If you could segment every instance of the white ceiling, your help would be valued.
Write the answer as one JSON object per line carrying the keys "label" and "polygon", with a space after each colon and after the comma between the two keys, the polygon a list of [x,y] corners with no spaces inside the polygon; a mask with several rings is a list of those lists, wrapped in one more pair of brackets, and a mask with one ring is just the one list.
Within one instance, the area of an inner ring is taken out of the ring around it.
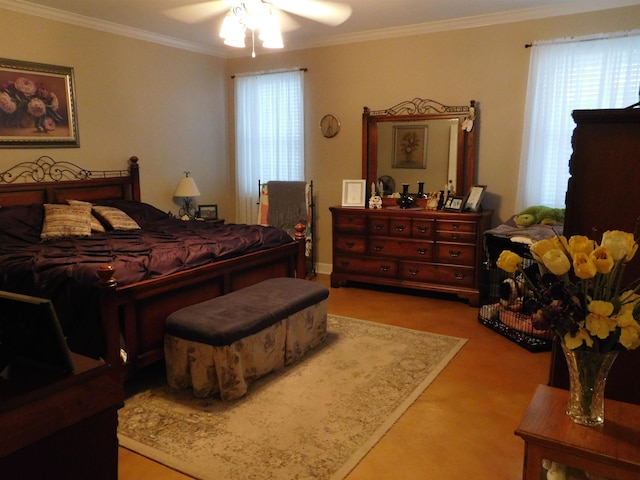
{"label": "white ceiling", "polygon": [[[403,36],[430,32],[578,13],[640,4],[640,0],[343,0],[333,0],[352,5],[352,15],[343,24],[333,27],[290,14],[289,19],[298,23],[300,28],[284,33],[285,49],[297,49],[346,43],[357,41]],[[250,55],[250,47],[242,50],[224,46],[218,35],[223,14],[197,23],[187,24],[168,17],[164,12],[168,9],[187,5],[218,3],[195,0],[0,0],[0,7],[20,12],[158,42],[208,54],[223,56]]]}

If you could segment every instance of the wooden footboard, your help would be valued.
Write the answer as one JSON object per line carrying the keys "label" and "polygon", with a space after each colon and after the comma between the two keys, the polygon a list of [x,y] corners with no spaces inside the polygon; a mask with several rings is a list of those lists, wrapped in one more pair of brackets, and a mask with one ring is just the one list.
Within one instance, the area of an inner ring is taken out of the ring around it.
{"label": "wooden footboard", "polygon": [[304,247],[304,235],[296,236],[296,241],[276,248],[249,254],[160,278],[144,281],[121,287],[117,285],[117,273],[109,266],[103,266],[99,271],[101,289],[100,296],[100,309],[106,344],[105,361],[115,367],[114,372],[122,381],[128,378],[138,369],[163,360],[164,327],[166,316],[183,307],[226,294],[269,278],[280,277],[305,277]]}

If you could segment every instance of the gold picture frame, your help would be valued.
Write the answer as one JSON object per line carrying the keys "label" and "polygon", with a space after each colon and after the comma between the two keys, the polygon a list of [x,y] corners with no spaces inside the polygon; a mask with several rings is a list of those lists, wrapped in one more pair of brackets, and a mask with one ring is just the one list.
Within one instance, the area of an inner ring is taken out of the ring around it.
{"label": "gold picture frame", "polygon": [[393,126],[393,147],[392,168],[426,169],[428,129],[427,125],[414,125],[410,126]]}
{"label": "gold picture frame", "polygon": [[75,98],[74,75],[73,68],[0,58],[0,148],[75,147],[79,147],[79,140]]}

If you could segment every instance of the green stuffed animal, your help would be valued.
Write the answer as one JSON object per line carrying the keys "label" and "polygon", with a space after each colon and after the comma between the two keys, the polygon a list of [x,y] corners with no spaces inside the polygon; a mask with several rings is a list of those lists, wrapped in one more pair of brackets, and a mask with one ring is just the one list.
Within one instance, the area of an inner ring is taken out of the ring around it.
{"label": "green stuffed animal", "polygon": [[559,225],[563,224],[565,216],[565,208],[554,208],[543,206],[533,206],[525,209],[514,217],[514,221],[519,228],[525,228],[536,224],[549,225]]}

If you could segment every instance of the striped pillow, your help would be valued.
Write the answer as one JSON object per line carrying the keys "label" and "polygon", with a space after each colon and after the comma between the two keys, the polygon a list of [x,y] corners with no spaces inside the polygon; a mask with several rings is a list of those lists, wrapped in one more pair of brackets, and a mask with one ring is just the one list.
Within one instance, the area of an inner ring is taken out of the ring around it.
{"label": "striped pillow", "polygon": [[44,219],[43,226],[40,237],[44,240],[64,237],[83,236],[90,236],[91,232],[91,207],[83,205],[44,204],[44,210],[45,214]]}
{"label": "striped pillow", "polygon": [[[92,213],[91,218],[91,232],[104,232],[106,231],[104,227],[96,217]],[[93,205],[89,202],[87,202],[76,200],[67,199],[67,203],[70,205],[85,205],[90,207]]]}
{"label": "striped pillow", "polygon": [[93,205],[93,210],[106,222],[115,230],[129,230],[140,229],[140,226],[128,215],[121,210],[114,207],[102,206]]}

